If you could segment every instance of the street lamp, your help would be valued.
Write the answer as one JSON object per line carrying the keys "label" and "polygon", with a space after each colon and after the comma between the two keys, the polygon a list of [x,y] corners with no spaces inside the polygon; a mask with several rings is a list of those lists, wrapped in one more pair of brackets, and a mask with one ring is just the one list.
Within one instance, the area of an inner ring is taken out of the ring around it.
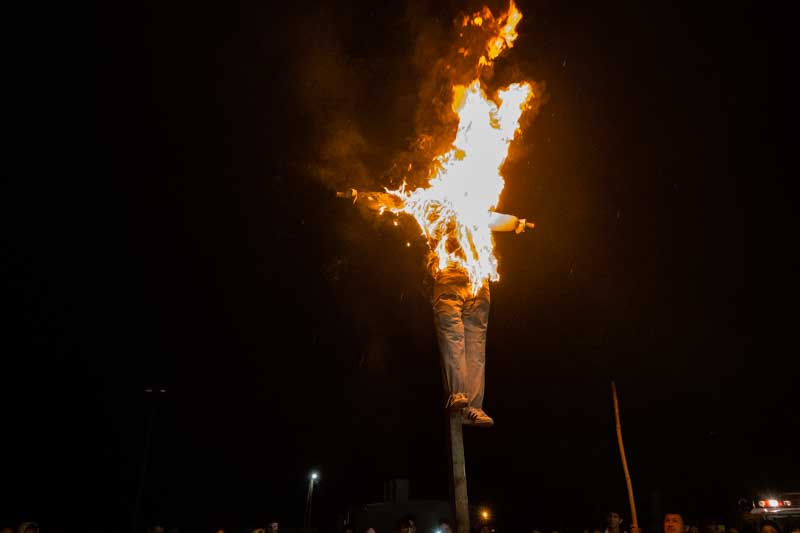
{"label": "street lamp", "polygon": [[311,509],[313,490],[314,485],[318,481],[319,477],[319,473],[312,471],[309,476],[309,483],[307,495],[306,506],[304,521],[304,528],[310,528]]}

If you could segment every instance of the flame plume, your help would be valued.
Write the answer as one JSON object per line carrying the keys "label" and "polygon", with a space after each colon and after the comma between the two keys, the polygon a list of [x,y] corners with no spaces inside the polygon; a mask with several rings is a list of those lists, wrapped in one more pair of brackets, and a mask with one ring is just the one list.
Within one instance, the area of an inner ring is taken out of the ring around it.
{"label": "flame plume", "polygon": [[[456,137],[449,151],[436,157],[428,184],[412,191],[406,191],[404,186],[397,190],[386,191],[403,199],[400,207],[387,205],[385,209],[395,213],[406,213],[414,217],[422,229],[436,260],[433,265],[435,272],[450,268],[463,269],[467,274],[474,295],[486,281],[498,281],[497,261],[493,251],[493,240],[489,224],[492,211],[498,203],[505,182],[499,172],[507,156],[509,147],[517,132],[520,118],[534,94],[532,85],[527,82],[516,83],[499,90],[494,98],[487,96],[478,76],[470,84],[454,86],[452,109],[459,119]],[[508,12],[495,19],[488,8],[462,20],[464,26],[469,24],[491,31],[483,52],[477,62],[477,70],[489,65],[506,49],[512,47],[517,36],[516,27],[523,16],[511,0]]]}

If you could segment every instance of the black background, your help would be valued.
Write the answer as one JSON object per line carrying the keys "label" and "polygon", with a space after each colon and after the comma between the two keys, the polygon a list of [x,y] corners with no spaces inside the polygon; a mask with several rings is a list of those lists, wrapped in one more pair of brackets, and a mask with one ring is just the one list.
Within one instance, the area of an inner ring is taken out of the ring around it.
{"label": "black background", "polygon": [[[152,2],[100,7],[89,55],[65,51],[78,32],[62,46],[30,38],[30,47],[54,66],[43,70],[12,52],[23,81],[44,73],[45,83],[13,85],[37,102],[18,107],[24,169],[3,196],[6,227],[4,360],[3,487],[1,519],[127,527],[134,509],[149,413],[154,412],[142,512],[190,531],[279,520],[285,526],[300,526],[309,469],[322,472],[314,508],[314,523],[330,528],[346,505],[381,500],[384,479],[408,477],[413,498],[447,498],[447,475],[440,377],[423,264],[425,246],[409,218],[396,228],[332,197],[337,186],[384,187],[380,177],[413,137],[426,64],[451,42],[453,17],[480,5],[451,2],[304,4]],[[524,15],[517,44],[497,64],[546,86],[546,101],[510,151],[500,209],[536,220],[535,232],[496,237],[502,280],[493,286],[485,409],[497,420],[493,430],[466,435],[471,502],[491,506],[501,529],[594,526],[609,508],[626,509],[625,487],[614,435],[609,382],[619,386],[628,457],[645,525],[656,519],[653,494],[706,518],[727,516],[737,498],[759,489],[800,488],[797,464],[796,243],[788,145],[791,104],[786,14],[750,5],[704,6],[530,2],[518,4]],[[95,139],[84,142],[75,132],[94,122]],[[90,73],[76,66],[88,57],[95,59]],[[45,27],[60,25],[52,12]]]}

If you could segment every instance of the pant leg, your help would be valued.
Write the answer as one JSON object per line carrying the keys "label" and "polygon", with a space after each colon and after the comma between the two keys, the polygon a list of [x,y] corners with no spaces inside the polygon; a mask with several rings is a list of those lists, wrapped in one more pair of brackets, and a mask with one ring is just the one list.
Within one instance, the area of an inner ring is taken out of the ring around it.
{"label": "pant leg", "polygon": [[485,386],[485,359],[486,343],[490,305],[490,297],[488,285],[484,285],[475,297],[470,297],[465,301],[463,309],[463,320],[465,336],[466,384],[466,391],[471,407],[482,408]]}
{"label": "pant leg", "polygon": [[432,303],[434,314],[434,321],[437,337],[445,386],[450,394],[458,392],[465,392],[467,375],[465,356],[464,331],[464,324],[462,320],[462,312],[464,301],[464,296],[457,286],[447,282],[446,277],[435,281]]}

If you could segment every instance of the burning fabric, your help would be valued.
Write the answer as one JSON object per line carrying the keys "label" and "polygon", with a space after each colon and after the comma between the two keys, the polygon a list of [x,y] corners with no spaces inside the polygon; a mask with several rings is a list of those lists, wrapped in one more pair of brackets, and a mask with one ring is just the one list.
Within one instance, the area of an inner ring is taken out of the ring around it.
{"label": "burning fabric", "polygon": [[[452,110],[458,117],[458,126],[455,138],[448,150],[434,159],[427,185],[409,191],[404,184],[399,189],[382,192],[361,192],[353,189],[338,194],[381,214],[387,212],[411,215],[418,223],[430,249],[430,267],[435,283],[432,299],[437,333],[448,397],[446,407],[451,410],[463,410],[464,424],[491,426],[494,422],[483,410],[486,336],[490,301],[489,282],[499,280],[492,231],[512,231],[519,233],[534,226],[524,219],[494,211],[504,187],[504,180],[500,173],[510,145],[518,132],[520,118],[534,97],[533,86],[527,82],[515,83],[499,90],[491,97],[487,95],[480,78],[481,69],[490,67],[503,50],[512,47],[517,36],[516,27],[522,17],[512,0],[507,13],[495,19],[488,8],[463,19],[462,26],[477,26],[485,29],[481,55],[474,54],[476,77],[470,84],[453,86]],[[464,48],[458,50],[465,58],[470,56],[470,49]]]}

